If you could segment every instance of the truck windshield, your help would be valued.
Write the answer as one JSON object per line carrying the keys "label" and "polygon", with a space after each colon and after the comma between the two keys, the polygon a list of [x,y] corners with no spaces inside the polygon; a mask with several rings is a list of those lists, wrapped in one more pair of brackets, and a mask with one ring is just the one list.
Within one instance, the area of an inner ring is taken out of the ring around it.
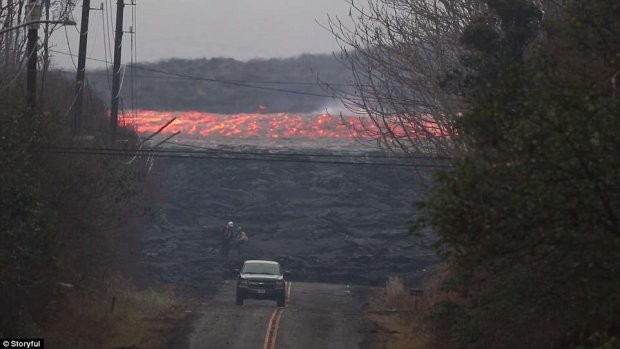
{"label": "truck windshield", "polygon": [[243,268],[242,273],[251,274],[263,274],[280,275],[280,270],[279,265],[275,264],[252,263],[246,263]]}

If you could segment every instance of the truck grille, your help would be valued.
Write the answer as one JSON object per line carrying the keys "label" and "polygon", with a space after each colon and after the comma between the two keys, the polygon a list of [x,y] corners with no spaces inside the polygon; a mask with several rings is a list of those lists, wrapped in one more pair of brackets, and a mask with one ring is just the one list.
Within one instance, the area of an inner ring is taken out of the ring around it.
{"label": "truck grille", "polygon": [[268,289],[276,287],[275,286],[275,281],[249,281],[249,287],[254,288]]}

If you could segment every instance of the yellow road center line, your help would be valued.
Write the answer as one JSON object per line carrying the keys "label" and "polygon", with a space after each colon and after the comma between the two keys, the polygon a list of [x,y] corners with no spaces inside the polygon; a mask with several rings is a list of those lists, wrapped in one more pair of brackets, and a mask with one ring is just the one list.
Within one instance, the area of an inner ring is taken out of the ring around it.
{"label": "yellow road center line", "polygon": [[290,300],[290,297],[292,285],[292,282],[288,282],[288,287],[286,297],[286,302],[287,304]]}
{"label": "yellow road center line", "polygon": [[[263,349],[275,349],[278,333],[280,322],[284,308],[277,307],[272,313],[269,321],[263,347]],[[288,287],[286,291],[286,303],[290,300],[292,282],[288,282],[287,285]]]}
{"label": "yellow road center line", "polygon": [[271,345],[269,349],[274,349],[276,348],[277,338],[279,328],[280,320],[282,316],[283,312],[283,308],[279,308],[282,310],[280,311],[279,311],[277,316],[275,320],[274,321],[274,328],[271,343]]}
{"label": "yellow road center line", "polygon": [[279,323],[283,309],[283,308],[278,307],[273,312],[268,326],[267,331],[265,338],[263,349],[274,349],[276,341],[277,335],[277,331],[279,327]]}
{"label": "yellow road center line", "polygon": [[272,313],[270,319],[268,323],[267,330],[264,341],[263,349],[269,349],[268,345],[270,344],[272,325],[273,327],[273,321],[280,308],[276,308]]}

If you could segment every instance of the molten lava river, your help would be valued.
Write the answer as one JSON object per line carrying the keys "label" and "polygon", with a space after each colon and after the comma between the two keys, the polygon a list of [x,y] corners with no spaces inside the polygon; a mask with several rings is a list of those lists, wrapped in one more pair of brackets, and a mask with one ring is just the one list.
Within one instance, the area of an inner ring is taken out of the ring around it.
{"label": "molten lava river", "polygon": [[[261,114],[263,113],[226,115],[200,112],[171,112],[142,110],[132,115],[124,115],[125,124],[132,124],[141,135],[149,135],[155,132],[172,119],[177,118],[159,134],[163,136],[169,135],[180,131],[179,135],[173,138],[172,142],[188,141],[213,144],[243,144],[261,146],[341,147],[355,145],[356,135],[350,127],[344,124],[342,118],[338,115],[322,114],[289,114],[283,113]],[[346,122],[351,126],[360,126],[359,117],[344,117]]]}

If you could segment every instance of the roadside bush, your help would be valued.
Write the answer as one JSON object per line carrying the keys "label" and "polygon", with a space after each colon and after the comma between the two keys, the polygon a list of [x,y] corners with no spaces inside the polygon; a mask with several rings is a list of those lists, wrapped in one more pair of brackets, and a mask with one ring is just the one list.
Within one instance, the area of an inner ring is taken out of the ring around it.
{"label": "roadside bush", "polygon": [[409,304],[404,304],[410,297],[408,288],[404,284],[401,278],[393,276],[390,276],[386,282],[385,293],[385,305],[387,308],[396,309],[402,310],[409,309]]}

